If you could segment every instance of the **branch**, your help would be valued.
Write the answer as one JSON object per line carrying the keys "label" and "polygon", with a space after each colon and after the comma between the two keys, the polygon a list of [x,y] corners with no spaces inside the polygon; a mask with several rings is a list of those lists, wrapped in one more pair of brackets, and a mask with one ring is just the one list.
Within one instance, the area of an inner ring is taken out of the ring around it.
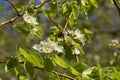
{"label": "branch", "polygon": [[118,4],[116,0],[113,0],[114,3],[119,13],[120,16],[120,11],[119,2]]}
{"label": "branch", "polygon": [[[52,71],[52,73],[60,76],[71,80],[75,80],[75,79],[71,77],[61,73],[54,71]],[[44,68],[36,67],[33,68],[35,69],[46,70]],[[0,64],[4,64],[8,61],[0,61]],[[24,64],[24,62],[19,62],[20,64]]]}
{"label": "branch", "polygon": [[[5,25],[9,23],[11,23],[17,19],[24,15],[24,14],[25,13],[21,14],[10,19],[1,23],[0,24],[0,28],[1,28]],[[43,5],[47,3],[52,0],[46,0],[44,1],[39,5],[34,7],[34,9],[37,9],[43,6],[45,6]],[[15,7],[14,9],[16,9]]]}
{"label": "branch", "polygon": [[43,6],[44,6],[44,4],[49,2],[53,0],[43,0],[41,4],[42,5],[35,6],[34,9],[37,9]]}
{"label": "branch", "polygon": [[62,30],[61,24],[60,26],[58,23],[55,22],[55,21],[51,16],[48,16],[55,25],[57,25],[60,30]]}
{"label": "branch", "polygon": [[[69,21],[67,20],[64,27],[63,32],[65,31],[68,25]],[[70,19],[72,15],[72,11],[69,16]]]}
{"label": "branch", "polygon": [[7,0],[15,10],[18,15],[20,15],[20,14],[17,9],[12,3],[10,0]]}
{"label": "branch", "polygon": [[5,25],[9,23],[11,23],[22,16],[23,14],[16,16],[8,20],[1,23],[0,24],[0,28],[1,28]]}

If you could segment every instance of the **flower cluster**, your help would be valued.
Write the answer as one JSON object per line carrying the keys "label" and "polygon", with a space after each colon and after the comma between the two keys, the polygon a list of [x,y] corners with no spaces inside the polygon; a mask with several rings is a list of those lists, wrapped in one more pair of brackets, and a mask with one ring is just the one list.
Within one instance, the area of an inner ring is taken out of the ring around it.
{"label": "flower cluster", "polygon": [[25,22],[35,24],[33,25],[38,25],[39,24],[36,20],[36,18],[27,14],[25,14],[24,13],[23,18],[25,21]]}
{"label": "flower cluster", "polygon": [[71,33],[73,35],[75,39],[79,39],[84,45],[85,41],[85,37],[84,34],[81,33],[80,30],[77,29],[73,31],[72,29],[72,31],[68,31],[70,35]]}
{"label": "flower cluster", "polygon": [[110,44],[109,45],[109,46],[114,47],[118,45],[119,43],[119,41],[117,40],[111,40]]}
{"label": "flower cluster", "polygon": [[50,53],[54,51],[61,52],[63,52],[63,47],[58,45],[56,42],[52,41],[49,39],[43,41],[41,41],[40,44],[35,44],[33,47],[33,49],[37,50],[37,51],[46,53]]}

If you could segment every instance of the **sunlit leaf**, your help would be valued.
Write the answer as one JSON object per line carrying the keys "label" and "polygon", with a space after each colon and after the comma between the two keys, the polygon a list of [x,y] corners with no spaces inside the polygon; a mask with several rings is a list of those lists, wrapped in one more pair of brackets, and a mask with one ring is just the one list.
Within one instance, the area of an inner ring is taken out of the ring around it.
{"label": "sunlit leaf", "polygon": [[61,58],[58,56],[56,54],[54,58],[53,58],[56,63],[57,64],[61,67],[66,68],[68,68],[68,64]]}
{"label": "sunlit leaf", "polygon": [[74,75],[80,75],[80,74],[76,69],[71,66],[69,66],[70,72]]}
{"label": "sunlit leaf", "polygon": [[28,60],[33,64],[37,66],[42,68],[43,67],[44,67],[43,61],[42,57],[38,54],[37,53],[33,53],[29,55]]}
{"label": "sunlit leaf", "polygon": [[115,80],[119,80],[120,78],[120,72],[116,71],[115,71],[111,73],[111,75]]}
{"label": "sunlit leaf", "polygon": [[74,5],[73,4],[72,11],[72,12],[74,19],[77,19],[79,12],[78,6]]}
{"label": "sunlit leaf", "polygon": [[98,5],[97,0],[90,0],[91,3],[97,8],[98,8]]}
{"label": "sunlit leaf", "polygon": [[21,48],[19,48],[19,52],[26,58],[30,57],[29,56],[29,53],[25,50]]}

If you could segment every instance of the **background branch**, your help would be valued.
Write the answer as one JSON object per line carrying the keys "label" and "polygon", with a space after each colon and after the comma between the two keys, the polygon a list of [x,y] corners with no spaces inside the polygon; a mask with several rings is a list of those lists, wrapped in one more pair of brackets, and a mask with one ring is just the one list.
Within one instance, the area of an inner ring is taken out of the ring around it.
{"label": "background branch", "polygon": [[12,3],[10,0],[7,0],[11,5],[19,16],[20,14],[17,10],[17,9]]}
{"label": "background branch", "polygon": [[118,0],[113,0],[114,3],[119,13],[119,17],[120,15],[120,5],[119,7],[120,3],[119,5]]}
{"label": "background branch", "polygon": [[61,25],[60,25],[57,23],[55,21],[51,16],[48,16],[53,23],[57,26],[58,26],[58,27],[61,31],[62,29]]}
{"label": "background branch", "polygon": [[[1,23],[0,24],[0,28],[4,27],[3,26],[12,22],[24,15],[24,12],[23,14],[19,14],[19,15],[12,18],[8,20]],[[43,6],[50,1],[52,0],[47,0],[43,1],[40,5],[34,7],[34,9],[37,9]],[[18,12],[16,8],[13,9],[16,9],[17,13]],[[11,5],[13,5],[12,3]],[[10,0],[8,0],[8,1],[9,1]],[[11,3],[11,2],[10,1],[10,3]],[[14,5],[14,7],[15,7],[15,6]]]}

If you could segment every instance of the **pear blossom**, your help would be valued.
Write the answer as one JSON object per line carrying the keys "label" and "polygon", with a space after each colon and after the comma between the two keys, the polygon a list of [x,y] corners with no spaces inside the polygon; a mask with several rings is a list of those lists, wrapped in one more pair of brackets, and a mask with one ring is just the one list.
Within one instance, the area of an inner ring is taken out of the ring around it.
{"label": "pear blossom", "polygon": [[79,55],[80,54],[80,50],[77,48],[75,48],[72,50],[74,56],[75,55]]}
{"label": "pear blossom", "polygon": [[[68,30],[68,32],[73,38],[78,39],[83,43],[84,46],[85,42],[85,38],[84,34],[81,33],[79,29],[75,29],[77,30]],[[67,38],[69,37],[67,36],[66,36]]]}
{"label": "pear blossom", "polygon": [[39,24],[36,20],[36,18],[27,14],[25,14],[24,13],[23,18],[25,21],[25,22],[35,24],[33,25],[38,25]]}
{"label": "pear blossom", "polygon": [[42,41],[41,40],[40,44],[35,44],[33,47],[33,49],[38,50],[36,51],[47,53],[51,53],[52,51],[63,52],[63,47],[58,45],[56,42],[52,41],[49,39],[46,40]]}
{"label": "pear blossom", "polygon": [[78,39],[84,44],[85,40],[85,38],[84,34],[81,33],[80,30],[76,29],[74,33],[75,34],[75,38]]}
{"label": "pear blossom", "polygon": [[119,41],[114,39],[113,41],[112,39],[109,45],[110,46],[115,46],[119,44]]}

